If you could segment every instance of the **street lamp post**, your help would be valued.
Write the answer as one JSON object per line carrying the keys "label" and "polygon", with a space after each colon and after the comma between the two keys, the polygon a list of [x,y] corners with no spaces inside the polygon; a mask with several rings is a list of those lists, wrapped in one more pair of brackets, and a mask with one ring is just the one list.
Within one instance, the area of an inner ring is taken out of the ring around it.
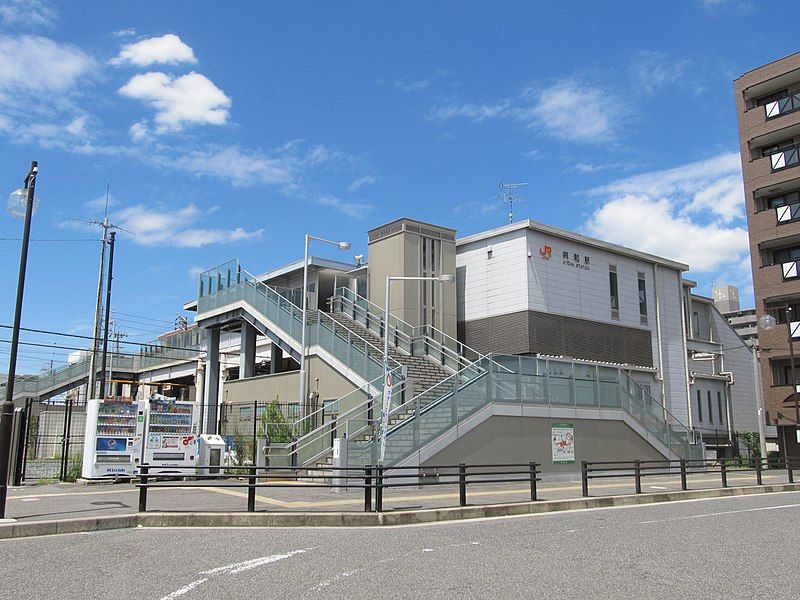
{"label": "street lamp post", "polygon": [[314,240],[332,245],[343,251],[349,250],[352,245],[348,242],[337,242],[306,234],[305,239],[304,258],[303,277],[302,300],[302,316],[301,339],[300,366],[299,400],[300,406],[300,418],[306,417],[306,335],[308,274],[309,252],[310,241]]}
{"label": "street lamp post", "polygon": [[395,281],[427,281],[447,283],[453,283],[455,280],[455,275],[445,274],[444,275],[428,277],[414,276],[387,276],[386,280],[385,295],[384,326],[383,334],[384,340],[383,355],[384,377],[384,389],[381,415],[380,436],[379,465],[383,463],[385,453],[386,437],[388,426],[388,417],[391,400],[391,390],[388,384],[389,368],[389,328],[390,306],[390,297],[391,283]]}
{"label": "street lamp post", "polygon": [[5,398],[0,416],[0,519],[5,517],[9,464],[14,406],[13,398],[23,299],[32,214],[34,209],[36,179],[38,172],[38,165],[37,161],[32,161],[30,170],[25,180],[24,187],[26,191],[25,217],[19,271],[8,375]]}

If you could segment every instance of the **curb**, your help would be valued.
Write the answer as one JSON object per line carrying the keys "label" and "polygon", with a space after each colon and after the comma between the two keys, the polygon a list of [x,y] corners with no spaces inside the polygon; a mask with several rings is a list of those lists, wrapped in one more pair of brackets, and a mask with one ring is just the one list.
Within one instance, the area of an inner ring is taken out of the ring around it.
{"label": "curb", "polygon": [[374,527],[427,524],[480,518],[543,514],[564,511],[639,505],[762,494],[800,491],[800,483],[664,492],[648,494],[609,496],[504,504],[483,505],[375,513],[351,512],[259,512],[255,513],[159,512],[42,521],[16,522],[0,525],[0,540],[50,535],[136,528],[183,527],[233,528],[250,527]]}

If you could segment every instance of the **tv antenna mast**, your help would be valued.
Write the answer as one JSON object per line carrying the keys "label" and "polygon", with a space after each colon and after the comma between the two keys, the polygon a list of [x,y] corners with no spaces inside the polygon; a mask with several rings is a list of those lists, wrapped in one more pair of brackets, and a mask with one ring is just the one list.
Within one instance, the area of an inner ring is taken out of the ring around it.
{"label": "tv antenna mast", "polygon": [[513,203],[524,201],[524,199],[514,193],[515,189],[528,185],[528,182],[516,183],[512,183],[504,184],[501,180],[499,187],[501,191],[499,195],[502,202],[509,204],[509,223],[513,223]]}

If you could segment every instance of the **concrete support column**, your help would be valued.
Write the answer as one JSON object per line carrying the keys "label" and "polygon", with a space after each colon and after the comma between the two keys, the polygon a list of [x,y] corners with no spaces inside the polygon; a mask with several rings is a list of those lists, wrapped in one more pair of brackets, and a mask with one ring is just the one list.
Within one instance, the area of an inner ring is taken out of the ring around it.
{"label": "concrete support column", "polygon": [[239,371],[239,379],[241,379],[253,377],[255,368],[256,342],[256,329],[250,324],[243,321],[240,338]]}
{"label": "concrete support column", "polygon": [[219,351],[220,332],[219,329],[206,329],[206,356],[204,401],[206,405],[205,410],[206,424],[205,431],[208,433],[217,433],[220,370]]}
{"label": "concrete support column", "polygon": [[283,351],[274,341],[271,345],[270,354],[270,374],[280,373],[282,369],[283,359]]}

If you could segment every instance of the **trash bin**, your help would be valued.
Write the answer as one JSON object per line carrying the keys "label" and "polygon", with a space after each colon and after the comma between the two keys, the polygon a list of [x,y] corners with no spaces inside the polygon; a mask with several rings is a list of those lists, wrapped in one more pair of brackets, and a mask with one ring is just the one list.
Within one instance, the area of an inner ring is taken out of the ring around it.
{"label": "trash bin", "polygon": [[198,473],[207,475],[220,473],[223,466],[226,444],[224,438],[218,435],[210,434],[204,434],[198,437]]}

